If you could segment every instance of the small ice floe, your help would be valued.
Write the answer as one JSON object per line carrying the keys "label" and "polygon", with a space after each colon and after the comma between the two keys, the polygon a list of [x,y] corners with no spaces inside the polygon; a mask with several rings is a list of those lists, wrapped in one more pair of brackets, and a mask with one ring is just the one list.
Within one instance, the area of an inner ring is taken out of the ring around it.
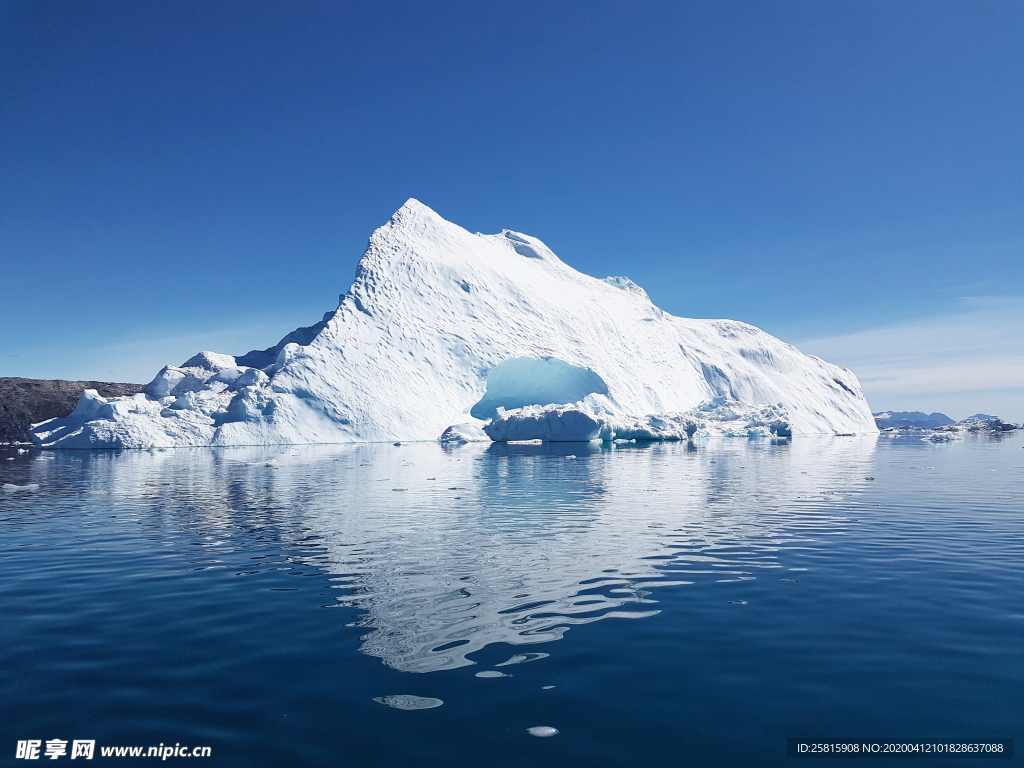
{"label": "small ice floe", "polygon": [[25,454],[29,452],[29,450],[27,449],[19,448],[17,451],[18,454]]}
{"label": "small ice floe", "polygon": [[35,490],[39,488],[39,484],[35,483],[26,484],[21,486],[14,484],[4,483],[0,488],[5,492],[18,492]]}
{"label": "small ice floe", "polygon": [[800,580],[794,579],[779,579],[780,583],[798,583],[799,581]]}
{"label": "small ice floe", "polygon": [[396,709],[405,710],[420,710],[440,707],[443,703],[442,699],[405,694],[400,694],[373,698],[373,701]]}
{"label": "small ice floe", "polygon": [[575,455],[569,455],[565,456],[566,461],[567,460],[572,460],[577,458],[577,456]]}
{"label": "small ice floe", "polygon": [[729,603],[739,605],[747,605],[749,601],[742,600],[740,601],[730,600]]}
{"label": "small ice floe", "polygon": [[549,657],[549,654],[545,653],[526,653],[512,656],[509,660],[495,665],[497,667],[501,667],[511,665],[524,663]]}
{"label": "small ice floe", "polygon": [[553,689],[556,687],[553,685],[548,685],[546,686],[542,686],[542,690],[548,690]]}
{"label": "small ice floe", "polygon": [[279,462],[275,459],[271,459],[265,462],[264,466],[268,468],[274,468],[272,469],[280,468]]}
{"label": "small ice floe", "polygon": [[490,442],[490,439],[483,430],[479,423],[464,423],[447,427],[438,440],[443,444],[464,444],[470,442]]}
{"label": "small ice floe", "polygon": [[486,671],[477,672],[475,676],[479,678],[495,678],[510,677],[510,675],[494,670],[484,670]]}
{"label": "small ice floe", "polygon": [[527,732],[532,736],[542,738],[556,736],[559,732],[556,728],[549,726],[535,726],[527,729]]}
{"label": "small ice floe", "polygon": [[944,432],[934,432],[926,437],[920,438],[924,441],[936,442],[937,443],[958,441],[964,439],[955,433],[942,431]]}

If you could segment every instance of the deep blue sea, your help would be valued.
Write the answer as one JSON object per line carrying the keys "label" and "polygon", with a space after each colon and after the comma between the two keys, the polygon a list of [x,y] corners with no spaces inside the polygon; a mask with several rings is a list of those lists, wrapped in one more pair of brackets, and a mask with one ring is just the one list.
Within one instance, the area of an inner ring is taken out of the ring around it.
{"label": "deep blue sea", "polygon": [[[16,758],[17,741],[95,740],[94,765],[188,764],[279,768],[329,766],[812,766],[866,764],[786,758],[786,739],[971,740],[1018,738],[1015,759],[933,759],[911,765],[1021,765],[1024,714],[1024,438],[1010,434],[937,445],[914,437],[828,437],[777,442],[722,439],[686,444],[471,444],[449,450],[433,444],[28,453],[0,450],[0,486],[0,514],[0,765],[38,765]],[[207,758],[102,757],[101,746],[209,745]],[[532,737],[527,728],[557,728],[552,737]]]}

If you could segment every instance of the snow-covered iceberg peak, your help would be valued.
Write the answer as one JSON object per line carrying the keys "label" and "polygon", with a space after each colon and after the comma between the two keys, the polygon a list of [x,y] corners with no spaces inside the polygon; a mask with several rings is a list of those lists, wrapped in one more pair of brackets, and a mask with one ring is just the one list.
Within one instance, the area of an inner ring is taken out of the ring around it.
{"label": "snow-covered iceberg peak", "polygon": [[473,234],[445,220],[417,200],[409,200],[371,237],[351,287],[319,323],[292,332],[273,347],[236,357],[204,351],[179,367],[166,366],[142,394],[120,405],[95,402],[67,419],[50,420],[34,428],[35,441],[43,447],[139,447],[177,445],[224,445],[437,439],[450,425],[483,423],[499,412],[533,406],[574,405],[597,417],[643,419],[651,414],[682,413],[720,397],[756,409],[770,404],[786,411],[793,434],[878,431],[854,374],[801,352],[752,326],[735,321],[678,319],[657,308],[641,288],[626,277],[592,278],[567,267],[541,240],[509,230],[493,235]]}

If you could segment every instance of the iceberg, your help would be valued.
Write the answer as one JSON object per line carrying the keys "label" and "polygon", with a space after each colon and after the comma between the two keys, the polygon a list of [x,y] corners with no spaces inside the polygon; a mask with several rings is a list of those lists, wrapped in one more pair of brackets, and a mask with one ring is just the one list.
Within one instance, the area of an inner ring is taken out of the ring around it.
{"label": "iceberg", "polygon": [[[32,426],[33,441],[40,448],[140,448],[439,440],[468,441],[528,433],[524,419],[549,432],[540,439],[564,439],[594,432],[583,422],[599,425],[593,439],[673,439],[702,434],[821,434],[878,432],[856,376],[739,321],[677,318],[656,307],[643,289],[625,277],[593,278],[570,268],[537,238],[506,230],[494,235],[474,234],[446,220],[416,200],[409,200],[371,237],[351,287],[319,323],[295,330],[272,347],[238,356],[203,351],[179,366],[167,366],[136,396],[105,398],[87,389],[71,415]],[[537,409],[557,412],[557,416],[538,416]]]}

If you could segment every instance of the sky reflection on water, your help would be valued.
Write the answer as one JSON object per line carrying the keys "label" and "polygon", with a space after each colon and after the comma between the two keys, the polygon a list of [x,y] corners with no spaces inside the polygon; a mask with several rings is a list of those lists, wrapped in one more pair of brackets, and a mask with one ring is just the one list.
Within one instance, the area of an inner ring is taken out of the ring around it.
{"label": "sky reflection on water", "polygon": [[[706,582],[744,581],[778,575],[788,550],[821,544],[822,536],[842,534],[851,524],[841,505],[864,490],[877,443],[874,437],[771,441],[717,440],[694,444],[472,444],[446,450],[435,444],[329,446],[43,454],[32,463],[31,477],[47,493],[80,494],[83,501],[134,510],[151,533],[174,540],[184,536],[207,554],[249,547],[271,538],[288,551],[289,562],[327,574],[339,605],[359,609],[358,626],[368,628],[359,650],[402,672],[432,672],[475,664],[468,656],[493,643],[528,645],[559,639],[572,627],[607,619],[643,619],[658,614],[657,589]],[[260,573],[259,560],[239,576]]]}
{"label": "sky reflection on water", "polygon": [[[937,445],[912,437],[798,439],[788,443],[718,440],[686,445],[469,445],[447,451],[437,444],[21,454],[0,461],[0,482],[35,488],[0,493],[0,731],[7,744],[23,738],[96,738],[99,744],[213,744],[213,766],[412,764],[450,768],[493,766],[648,765],[785,765],[785,737],[957,738],[1015,734],[1020,712],[1024,470],[1020,434]],[[526,730],[542,724],[559,730],[556,738],[534,739]]]}

